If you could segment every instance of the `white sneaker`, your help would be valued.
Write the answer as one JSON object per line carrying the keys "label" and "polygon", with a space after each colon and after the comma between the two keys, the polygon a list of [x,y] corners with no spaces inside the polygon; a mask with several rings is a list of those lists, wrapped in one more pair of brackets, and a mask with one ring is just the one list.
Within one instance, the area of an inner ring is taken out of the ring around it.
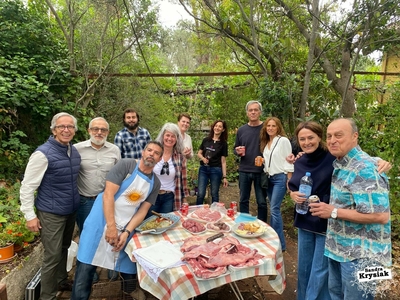
{"label": "white sneaker", "polygon": [[141,288],[139,287],[138,287],[130,294],[132,298],[134,298],[136,300],[146,300],[146,298],[145,294]]}

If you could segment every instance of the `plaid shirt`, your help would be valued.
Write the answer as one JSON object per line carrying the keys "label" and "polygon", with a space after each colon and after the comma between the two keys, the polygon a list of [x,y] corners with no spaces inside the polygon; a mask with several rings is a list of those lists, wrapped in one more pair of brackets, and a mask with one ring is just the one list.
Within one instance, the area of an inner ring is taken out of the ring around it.
{"label": "plaid shirt", "polygon": [[146,129],[139,127],[136,133],[136,135],[132,133],[125,127],[117,133],[114,139],[114,144],[120,148],[121,154],[121,158],[129,158],[140,159],[141,157],[142,151],[151,139],[149,132]]}
{"label": "plaid shirt", "polygon": [[189,196],[189,194],[187,186],[187,179],[186,160],[182,154],[180,153],[174,152],[173,156],[172,157],[172,162],[175,168],[175,194],[174,207],[174,211],[179,211],[180,208],[185,197]]}

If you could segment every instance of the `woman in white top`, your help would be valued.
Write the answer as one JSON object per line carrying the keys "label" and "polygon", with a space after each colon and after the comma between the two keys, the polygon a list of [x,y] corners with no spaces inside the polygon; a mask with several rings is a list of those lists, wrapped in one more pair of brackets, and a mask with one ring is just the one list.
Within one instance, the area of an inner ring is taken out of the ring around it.
{"label": "woman in white top", "polygon": [[271,214],[270,225],[277,233],[281,241],[282,251],[286,251],[286,245],[283,230],[283,223],[281,213],[281,204],[286,192],[287,185],[287,181],[291,178],[294,166],[286,161],[287,156],[292,153],[292,148],[289,139],[287,138],[281,122],[277,117],[270,117],[266,119],[260,132],[260,150],[263,154],[264,164],[264,171],[269,175],[268,184],[268,188],[265,190],[270,203]]}
{"label": "woman in white top", "polygon": [[[161,183],[160,191],[155,204],[151,208],[149,211],[153,210],[160,213],[166,213],[178,210],[180,209],[182,202],[187,202],[185,198],[189,195],[187,185],[186,159],[182,153],[184,149],[182,136],[179,127],[173,123],[165,123],[156,139],[159,142],[163,145],[164,151],[162,158],[156,165],[153,171],[158,177]],[[148,216],[152,214],[149,212]]]}

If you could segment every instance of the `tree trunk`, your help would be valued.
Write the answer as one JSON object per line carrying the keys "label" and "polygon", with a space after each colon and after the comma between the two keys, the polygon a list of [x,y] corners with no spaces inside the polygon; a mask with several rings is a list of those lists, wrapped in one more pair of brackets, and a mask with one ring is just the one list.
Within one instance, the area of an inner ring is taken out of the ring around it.
{"label": "tree trunk", "polygon": [[311,76],[311,72],[314,65],[314,52],[317,36],[318,38],[319,20],[319,0],[313,0],[313,12],[312,31],[310,35],[309,48],[307,62],[302,95],[299,110],[299,117],[303,120],[305,117],[307,103],[307,100],[309,92]]}

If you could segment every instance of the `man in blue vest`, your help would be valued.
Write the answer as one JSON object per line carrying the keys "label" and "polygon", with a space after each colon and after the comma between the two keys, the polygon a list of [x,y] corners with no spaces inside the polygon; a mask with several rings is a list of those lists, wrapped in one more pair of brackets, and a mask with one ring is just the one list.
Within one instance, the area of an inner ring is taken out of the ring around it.
{"label": "man in blue vest", "polygon": [[[40,231],[41,239],[44,249],[44,255],[41,272],[41,300],[55,300],[58,290],[71,289],[71,284],[67,279],[66,265],[68,249],[71,243],[75,224],[76,214],[80,200],[77,184],[77,179],[81,161],[80,155],[71,142],[77,130],[77,119],[68,113],[60,112],[53,117],[50,128],[52,133],[47,142],[37,148],[30,158],[26,168],[20,191],[21,209],[27,222],[28,229],[33,232]],[[37,190],[36,200],[34,194]]]}

